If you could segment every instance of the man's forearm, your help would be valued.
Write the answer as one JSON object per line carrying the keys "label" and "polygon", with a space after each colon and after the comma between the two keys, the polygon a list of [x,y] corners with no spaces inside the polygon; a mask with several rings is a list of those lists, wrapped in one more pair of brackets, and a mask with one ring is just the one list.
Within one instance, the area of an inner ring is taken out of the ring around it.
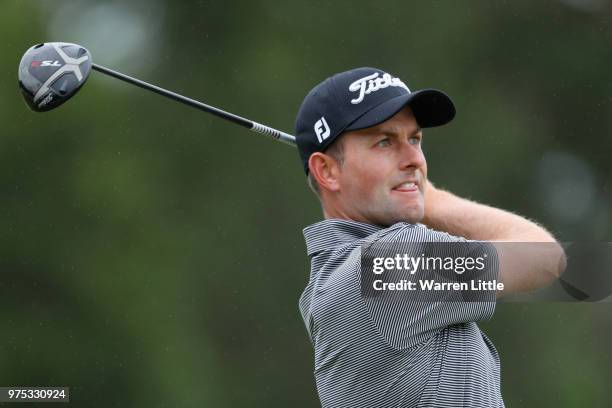
{"label": "man's forearm", "polygon": [[[428,185],[425,196],[425,215],[423,223],[436,230],[473,240],[494,242],[499,261],[499,278],[505,285],[504,291],[498,291],[497,295],[501,297],[504,293],[523,292],[543,287],[549,284],[561,274],[565,268],[566,262],[563,249],[549,232],[537,224],[515,214],[458,197],[450,193]],[[508,244],[502,241],[513,243]]]}
{"label": "man's forearm", "polygon": [[436,188],[429,182],[425,194],[425,215],[423,223],[434,229],[447,232],[451,234],[474,240],[523,242],[555,242],[554,237],[542,227],[516,214],[461,198],[449,192]]}

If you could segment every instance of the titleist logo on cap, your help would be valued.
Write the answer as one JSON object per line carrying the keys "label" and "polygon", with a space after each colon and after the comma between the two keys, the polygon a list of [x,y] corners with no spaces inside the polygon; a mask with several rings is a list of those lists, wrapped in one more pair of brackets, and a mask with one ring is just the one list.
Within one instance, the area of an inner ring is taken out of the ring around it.
{"label": "titleist logo on cap", "polygon": [[389,73],[384,73],[380,78],[378,72],[372,74],[359,79],[349,85],[349,91],[354,92],[359,92],[359,96],[351,101],[352,104],[358,104],[364,100],[365,95],[369,94],[390,86],[401,87],[405,89],[410,93],[409,89],[398,77],[392,77]]}

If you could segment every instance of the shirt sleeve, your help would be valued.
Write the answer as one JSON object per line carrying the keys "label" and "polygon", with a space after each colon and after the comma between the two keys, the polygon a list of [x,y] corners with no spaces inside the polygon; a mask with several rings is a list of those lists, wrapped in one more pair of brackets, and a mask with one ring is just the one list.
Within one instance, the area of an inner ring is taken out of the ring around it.
{"label": "shirt sleeve", "polygon": [[447,326],[490,319],[495,311],[496,292],[493,286],[498,278],[498,260],[494,246],[487,242],[468,240],[414,224],[399,223],[389,228],[361,247],[360,287],[364,306],[377,330],[389,345],[397,349],[406,349],[420,344]]}

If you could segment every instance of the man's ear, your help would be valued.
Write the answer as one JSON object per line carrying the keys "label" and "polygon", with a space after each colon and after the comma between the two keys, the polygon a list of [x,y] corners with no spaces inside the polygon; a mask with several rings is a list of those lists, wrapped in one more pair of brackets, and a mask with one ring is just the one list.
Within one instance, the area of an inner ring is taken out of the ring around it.
{"label": "man's ear", "polygon": [[309,169],[321,189],[332,191],[339,191],[340,187],[339,182],[340,164],[332,157],[321,152],[315,152],[310,156],[308,164],[309,165]]}

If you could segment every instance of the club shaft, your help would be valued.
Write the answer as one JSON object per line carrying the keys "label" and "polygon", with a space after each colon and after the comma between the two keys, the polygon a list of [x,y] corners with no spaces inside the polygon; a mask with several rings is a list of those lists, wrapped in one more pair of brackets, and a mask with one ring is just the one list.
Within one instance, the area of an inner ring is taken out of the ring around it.
{"label": "club shaft", "polygon": [[179,94],[110,69],[96,64],[92,64],[92,69],[112,77],[153,92],[198,109],[212,114],[226,120],[247,128],[255,132],[263,134],[293,146],[296,146],[296,141],[294,136],[239,116],[225,111]]}

